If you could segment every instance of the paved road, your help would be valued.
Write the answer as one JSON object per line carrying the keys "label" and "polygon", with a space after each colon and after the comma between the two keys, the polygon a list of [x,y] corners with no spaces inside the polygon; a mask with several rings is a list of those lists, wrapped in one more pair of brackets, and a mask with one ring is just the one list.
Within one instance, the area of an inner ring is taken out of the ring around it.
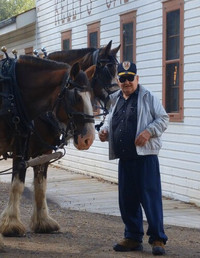
{"label": "paved road", "polygon": [[[120,216],[118,205],[118,196],[117,185],[111,183],[98,180],[85,175],[73,173],[73,172],[56,167],[50,166],[48,174],[47,197],[58,203],[61,207],[76,210],[82,210],[90,212]],[[164,223],[169,225],[184,226],[182,227],[196,228],[200,228],[200,209],[192,205],[178,201],[163,198],[164,214]],[[26,186],[32,190],[33,190],[32,182],[33,178],[33,173],[30,167],[27,172],[26,182]],[[10,161],[1,161],[0,166],[0,171],[11,166]],[[10,174],[5,176],[0,176],[0,181],[5,182],[10,182],[11,178]]]}

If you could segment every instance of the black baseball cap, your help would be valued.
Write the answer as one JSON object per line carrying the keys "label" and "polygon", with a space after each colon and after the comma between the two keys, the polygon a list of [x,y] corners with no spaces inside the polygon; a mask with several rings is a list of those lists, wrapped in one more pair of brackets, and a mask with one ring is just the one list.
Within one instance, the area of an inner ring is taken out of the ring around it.
{"label": "black baseball cap", "polygon": [[121,63],[118,66],[118,76],[129,75],[129,74],[132,75],[136,75],[137,71],[136,65],[134,63],[127,61],[125,61]]}

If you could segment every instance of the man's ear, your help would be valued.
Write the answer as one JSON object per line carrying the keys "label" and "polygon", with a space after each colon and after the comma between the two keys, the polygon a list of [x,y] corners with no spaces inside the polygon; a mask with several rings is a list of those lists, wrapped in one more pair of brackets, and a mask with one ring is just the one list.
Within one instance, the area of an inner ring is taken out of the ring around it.
{"label": "man's ear", "polygon": [[136,75],[136,79],[139,84],[139,75]]}

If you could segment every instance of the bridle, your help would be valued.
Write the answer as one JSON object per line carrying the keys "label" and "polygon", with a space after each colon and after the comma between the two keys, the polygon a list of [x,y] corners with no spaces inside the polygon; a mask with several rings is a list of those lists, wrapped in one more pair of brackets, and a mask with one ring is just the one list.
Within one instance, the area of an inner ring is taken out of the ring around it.
{"label": "bridle", "polygon": [[99,75],[99,74],[104,73],[104,78],[106,77],[107,81],[108,80],[111,80],[111,82],[113,77],[109,70],[109,66],[118,64],[118,61],[116,57],[112,56],[111,55],[104,59],[99,57],[99,53],[100,49],[97,49],[93,54],[93,64],[96,65],[96,70],[94,75],[93,78],[92,87],[97,79],[101,81],[104,89],[108,94],[109,95],[113,93],[114,92],[110,91],[110,88],[117,85],[118,84],[109,83],[105,83],[106,80],[101,78]]}
{"label": "bridle", "polygon": [[[91,84],[93,89],[97,81],[101,84],[102,88],[106,91],[107,95],[107,96],[103,102],[103,104],[100,99],[98,97],[100,106],[97,106],[97,108],[101,109],[102,113],[99,114],[94,116],[95,117],[103,116],[103,120],[97,125],[95,125],[96,130],[99,131],[101,126],[104,124],[105,117],[109,112],[106,106],[107,106],[107,102],[109,101],[109,95],[115,92],[116,90],[115,91],[111,90],[110,89],[115,86],[119,85],[115,83],[107,83],[107,81],[112,81],[113,77],[111,73],[110,74],[109,66],[117,65],[119,63],[116,57],[112,56],[111,55],[104,59],[99,57],[99,53],[100,49],[97,49],[97,50],[93,52],[93,62],[96,66],[96,70],[94,75],[92,79],[92,83]],[[100,75],[104,74],[103,75],[103,76]]]}
{"label": "bridle", "polygon": [[65,131],[61,130],[63,131],[61,132],[63,141],[68,138],[72,136],[77,136],[78,133],[77,128],[76,121],[83,124],[88,123],[95,123],[93,114],[92,116],[83,112],[74,111],[70,104],[69,106],[65,100],[65,96],[67,93],[67,91],[75,91],[84,92],[89,90],[86,86],[82,86],[75,82],[70,78],[69,74],[66,73],[61,87],[61,90],[54,104],[52,111],[52,114],[54,111],[56,115],[57,114],[61,105],[64,107],[65,112],[67,116],[68,122]]}
{"label": "bridle", "polygon": [[[93,62],[96,66],[96,70],[94,75],[92,79],[92,88],[94,88],[94,86],[97,80],[101,83],[102,88],[106,91],[107,95],[105,102],[107,102],[110,94],[114,93],[114,91],[112,91],[109,89],[115,86],[119,86],[115,83],[107,83],[107,81],[112,81],[113,77],[111,73],[110,74],[109,66],[117,65],[118,64],[118,60],[113,56],[109,56],[109,57],[105,59],[101,58],[98,57],[99,51],[99,49],[93,53]],[[103,73],[103,76],[99,76],[102,75]]]}
{"label": "bridle", "polygon": [[[77,130],[77,125],[76,121],[78,121],[78,123],[94,123],[94,117],[95,116],[86,114],[83,112],[74,111],[70,104],[69,106],[66,101],[65,96],[68,95],[67,92],[71,92],[71,94],[74,90],[81,91],[88,91],[87,87],[79,85],[79,84],[73,81],[70,77],[68,73],[66,73],[63,79],[63,81],[61,85],[61,89],[54,103],[52,110],[47,112],[42,116],[41,115],[40,119],[43,120],[53,127],[59,136],[58,144],[55,146],[50,144],[43,140],[37,130],[34,130],[34,132],[37,137],[40,141],[46,148],[51,149],[55,151],[62,148],[68,144],[67,142],[72,136],[76,138],[79,132]],[[59,110],[61,106],[63,107],[68,121],[66,126],[63,126],[63,122],[62,124],[57,117]]]}

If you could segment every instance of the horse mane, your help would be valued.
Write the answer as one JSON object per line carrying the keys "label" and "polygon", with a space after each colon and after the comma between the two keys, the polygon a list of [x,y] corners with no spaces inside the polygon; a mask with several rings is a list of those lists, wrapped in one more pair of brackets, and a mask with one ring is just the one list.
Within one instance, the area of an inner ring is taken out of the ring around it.
{"label": "horse mane", "polygon": [[82,48],[80,49],[74,49],[66,50],[56,51],[49,54],[48,53],[48,58],[52,60],[65,60],[65,56],[67,58],[72,57],[73,59],[77,57],[78,58],[80,58],[84,56],[89,53],[93,53],[96,49],[97,48]]}
{"label": "horse mane", "polygon": [[36,67],[40,69],[52,69],[56,70],[61,69],[68,69],[71,67],[68,64],[60,62],[52,61],[54,60],[44,59],[28,55],[20,55],[19,60],[18,58],[18,63],[23,64],[30,65],[34,67]]}

